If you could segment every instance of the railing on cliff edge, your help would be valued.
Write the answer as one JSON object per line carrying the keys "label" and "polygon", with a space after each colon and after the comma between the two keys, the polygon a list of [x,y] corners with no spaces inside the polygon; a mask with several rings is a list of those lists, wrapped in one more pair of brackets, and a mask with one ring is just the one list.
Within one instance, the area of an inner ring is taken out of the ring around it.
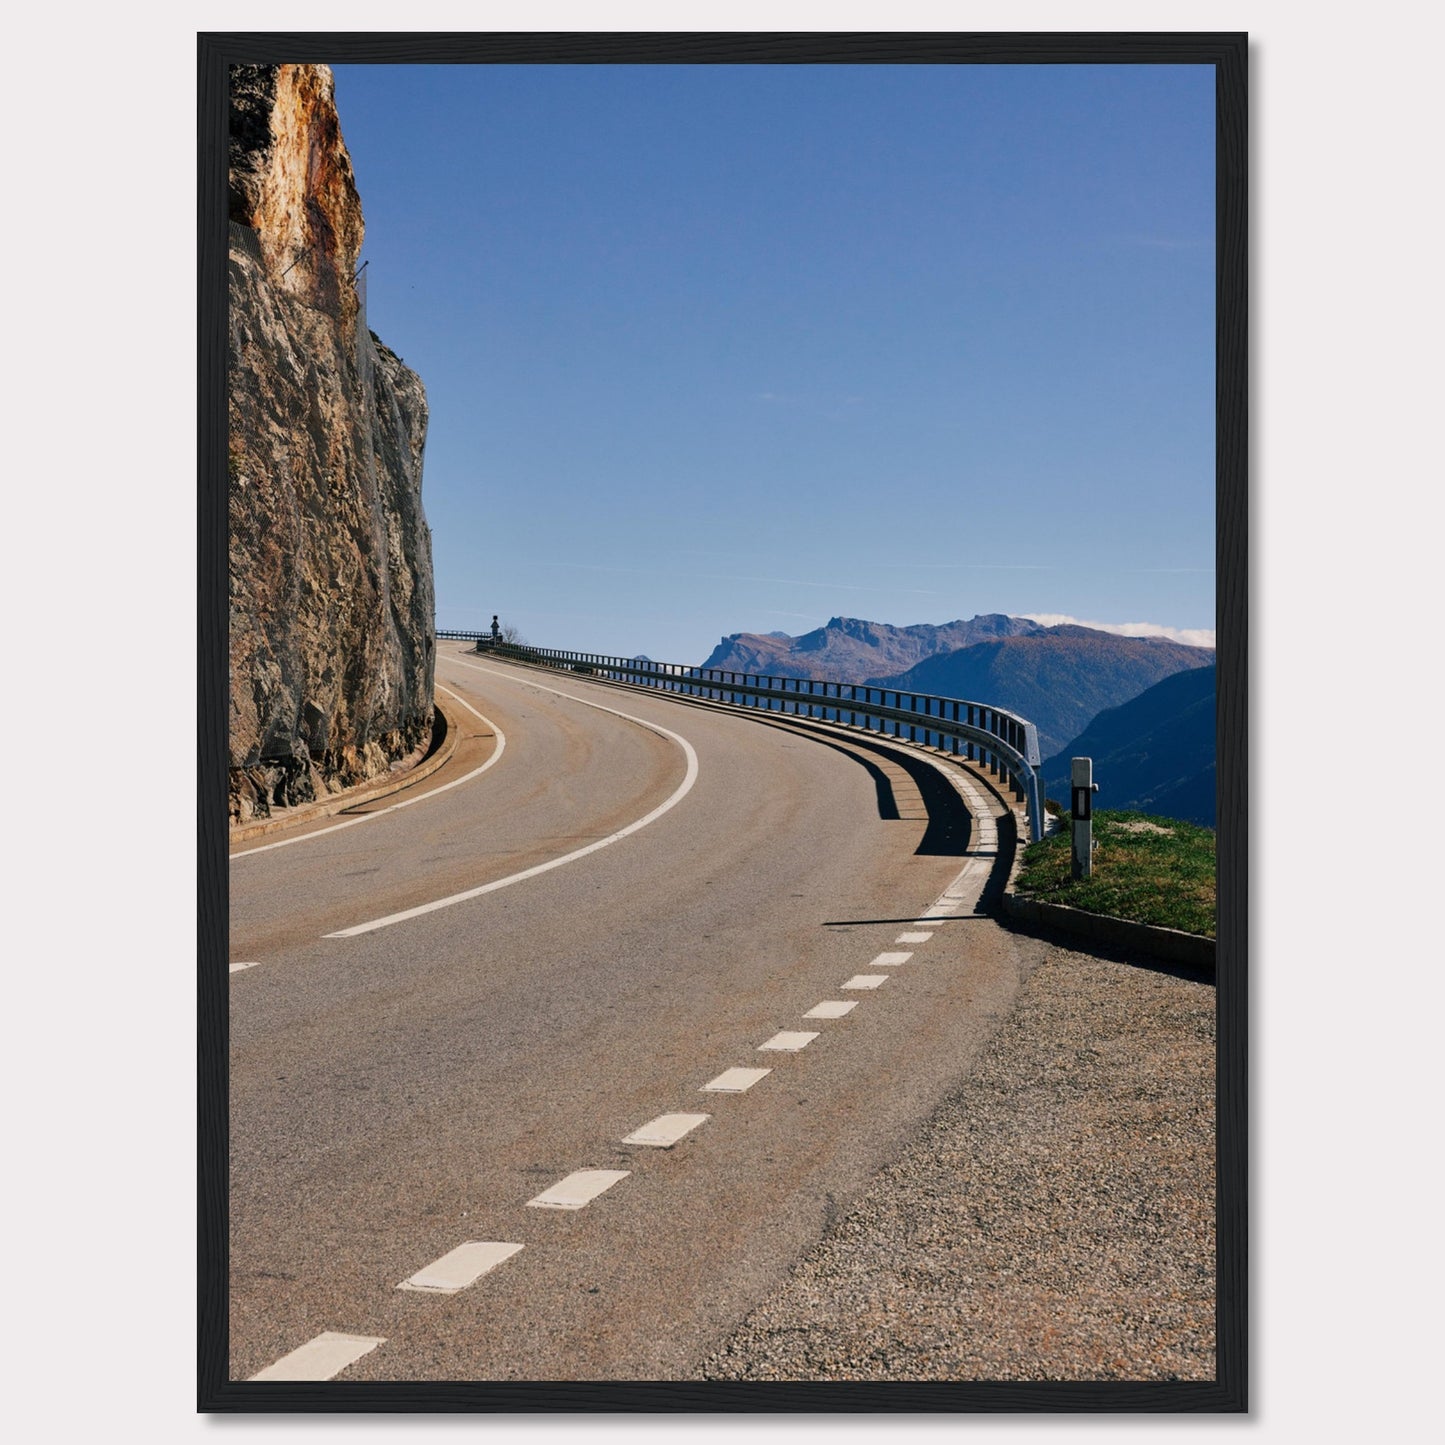
{"label": "railing on cliff edge", "polygon": [[987,704],[898,689],[820,679],[778,677],[494,642],[489,632],[437,631],[438,639],[476,641],[478,649],[517,661],[702,698],[738,707],[757,708],[854,726],[885,735],[922,743],[981,764],[1006,782],[1016,798],[1026,801],[1032,842],[1042,838],[1044,821],[1040,750],[1036,725],[1015,714]]}

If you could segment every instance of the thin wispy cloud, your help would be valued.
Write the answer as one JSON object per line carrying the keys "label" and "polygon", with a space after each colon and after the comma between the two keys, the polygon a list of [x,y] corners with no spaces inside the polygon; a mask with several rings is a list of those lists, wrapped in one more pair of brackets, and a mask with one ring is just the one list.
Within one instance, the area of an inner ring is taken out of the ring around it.
{"label": "thin wispy cloud", "polygon": [[709,580],[750,582],[797,586],[826,590],[841,590],[876,593],[902,593],[925,596],[944,596],[949,594],[935,590],[893,586],[872,586],[864,584],[848,584],[807,579],[709,574],[694,574],[705,577]]}
{"label": "thin wispy cloud", "polygon": [[[934,563],[909,560],[897,561],[871,556],[853,556],[845,564],[853,567],[878,569],[885,567],[901,568],[910,571],[924,570],[1057,571],[1062,569],[1055,564],[1004,562],[964,562]],[[731,560],[718,548],[701,548],[671,547],[669,552],[675,556],[679,555]],[[744,560],[787,561],[778,555],[754,556]],[[1142,569],[1147,570],[1171,570],[1167,569]]]}
{"label": "thin wispy cloud", "polygon": [[[940,563],[910,562],[905,564],[911,569],[972,571],[977,570],[1004,571],[1033,571],[1074,572],[1082,569],[1077,565],[1045,564],[960,562]],[[1210,567],[1147,567],[1143,568],[1110,568],[1115,572],[1122,574],[1199,574],[1212,575],[1216,569]],[[1088,564],[1088,570],[1094,570],[1094,564]]]}
{"label": "thin wispy cloud", "polygon": [[947,570],[970,571],[980,570],[999,571],[1054,571],[1061,570],[1054,564],[994,563],[920,563],[908,562],[907,567],[931,570]]}
{"label": "thin wispy cloud", "polygon": [[1147,248],[1172,251],[1196,251],[1214,248],[1214,237],[1183,237],[1142,234],[1128,234],[1117,238],[1122,244]]}
{"label": "thin wispy cloud", "polygon": [[864,395],[852,394],[836,396],[813,396],[765,391],[752,393],[752,400],[772,406],[786,408],[810,416],[836,420],[842,420],[848,412],[864,403],[867,399]]}
{"label": "thin wispy cloud", "polygon": [[936,590],[894,586],[875,586],[796,578],[773,577],[742,574],[714,574],[691,571],[684,573],[648,568],[639,568],[549,560],[538,562],[534,565],[620,574],[644,575],[659,578],[769,584],[812,588],[833,591],[845,591],[932,596],[950,595]]}
{"label": "thin wispy cloud", "polygon": [[1160,637],[1190,646],[1214,648],[1216,635],[1214,629],[1181,629],[1148,622],[1113,623],[1081,619],[1065,614],[1024,613],[1019,615],[1045,626],[1074,625],[1127,637]]}

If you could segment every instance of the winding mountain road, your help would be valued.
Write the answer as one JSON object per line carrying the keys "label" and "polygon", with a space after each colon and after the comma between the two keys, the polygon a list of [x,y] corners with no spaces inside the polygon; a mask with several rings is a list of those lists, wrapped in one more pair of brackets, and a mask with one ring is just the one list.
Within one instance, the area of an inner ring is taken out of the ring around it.
{"label": "winding mountain road", "polygon": [[[415,789],[301,829],[238,845],[231,866],[231,1377],[441,1380],[683,1379],[921,1125],[1008,1012],[1021,976],[1011,936],[973,908],[997,864],[995,820],[1005,810],[976,774],[870,738],[500,663],[443,642],[436,681],[463,735],[453,760]],[[574,1207],[555,1207],[553,1189],[572,1179]]]}

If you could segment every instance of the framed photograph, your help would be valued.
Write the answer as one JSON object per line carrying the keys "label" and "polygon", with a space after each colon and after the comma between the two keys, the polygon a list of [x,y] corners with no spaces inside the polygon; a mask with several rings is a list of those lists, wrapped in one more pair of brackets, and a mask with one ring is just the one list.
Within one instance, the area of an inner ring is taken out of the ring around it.
{"label": "framed photograph", "polygon": [[199,1408],[204,1412],[1240,1412],[1246,1410],[1247,38],[1245,34],[205,34],[199,35]]}

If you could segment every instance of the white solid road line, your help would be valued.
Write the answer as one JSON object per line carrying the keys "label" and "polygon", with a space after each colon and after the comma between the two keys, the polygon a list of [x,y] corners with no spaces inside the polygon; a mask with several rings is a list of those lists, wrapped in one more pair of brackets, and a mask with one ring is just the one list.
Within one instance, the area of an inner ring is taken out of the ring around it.
{"label": "white solid road line", "polygon": [[664,1148],[669,1148],[711,1118],[709,1114],[687,1113],[673,1113],[659,1116],[623,1138],[622,1143]]}
{"label": "white solid road line", "polygon": [[818,1004],[804,1014],[803,1018],[834,1019],[842,1017],[857,1007],[857,1001],[825,1001]]}
{"label": "white solid road line", "polygon": [[289,1381],[317,1381],[328,1380],[378,1346],[385,1343],[385,1338],[355,1336],[327,1331],[250,1377],[252,1381],[284,1380]]}
{"label": "white solid road line", "polygon": [[419,1292],[452,1294],[466,1288],[501,1263],[523,1249],[523,1244],[514,1243],[473,1241],[462,1244],[398,1285],[399,1289]]}
{"label": "white solid road line", "polygon": [[869,967],[886,967],[900,965],[910,960],[914,955],[910,952],[886,952],[877,956],[871,963]]}
{"label": "white solid road line", "polygon": [[502,756],[506,742],[503,732],[495,723],[485,717],[453,690],[437,684],[438,689],[454,699],[492,730],[496,738],[496,748],[486,762],[462,777],[387,807],[304,834],[232,853],[229,858],[236,859],[307,841],[373,820],[417,803],[426,801],[474,779],[492,767]]}
{"label": "white solid road line", "polygon": [[703,1086],[700,1091],[744,1093],[772,1071],[768,1068],[752,1068],[734,1067],[727,1070]]}
{"label": "white solid road line", "polygon": [[890,975],[881,974],[877,975],[855,975],[840,986],[845,990],[869,990],[878,988],[888,981]]}
{"label": "white solid road line", "polygon": [[237,972],[258,966],[257,961],[249,961],[245,962],[232,962],[229,966],[229,972],[233,974]]}
{"label": "white solid road line", "polygon": [[781,1031],[758,1047],[758,1051],[780,1051],[795,1052],[800,1051],[819,1036],[817,1032]]}
{"label": "white solid road line", "polygon": [[528,1202],[529,1207],[571,1210],[579,1209],[629,1175],[630,1171],[606,1170],[580,1170],[571,1174]]}
{"label": "white solid road line", "polygon": [[[698,760],[692,745],[680,735],[649,721],[584,700],[526,679],[528,685],[592,708],[626,719],[668,738],[679,745],[688,760],[683,782],[663,803],[642,818],[606,837],[560,857],[483,885],[377,919],[324,935],[328,938],[350,938],[455,905],[528,879],[577,860],[632,835],[667,813],[690,792],[698,777]],[[496,675],[494,669],[475,668]]]}

